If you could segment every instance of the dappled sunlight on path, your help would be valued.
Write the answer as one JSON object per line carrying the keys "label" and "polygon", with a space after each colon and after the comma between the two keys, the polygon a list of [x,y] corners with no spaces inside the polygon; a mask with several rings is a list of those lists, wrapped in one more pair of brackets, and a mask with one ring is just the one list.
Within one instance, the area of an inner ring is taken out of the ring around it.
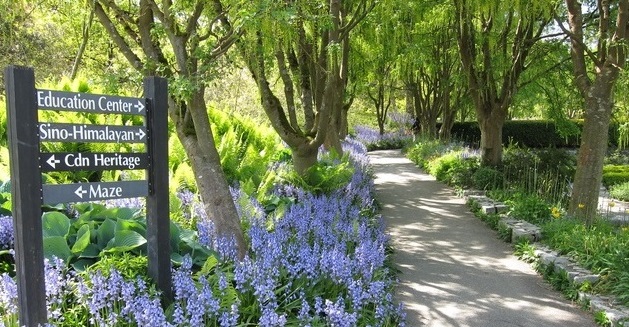
{"label": "dappled sunlight on path", "polygon": [[397,296],[405,305],[407,312],[407,326],[454,326],[491,327],[528,326],[533,327],[558,326],[596,326],[591,316],[562,298],[560,294],[552,290],[530,267],[513,256],[511,248],[497,238],[497,234],[472,215],[462,199],[456,197],[451,190],[417,168],[398,151],[378,151],[369,153],[376,178],[377,200],[382,204],[382,211],[395,251],[394,259],[401,272]]}

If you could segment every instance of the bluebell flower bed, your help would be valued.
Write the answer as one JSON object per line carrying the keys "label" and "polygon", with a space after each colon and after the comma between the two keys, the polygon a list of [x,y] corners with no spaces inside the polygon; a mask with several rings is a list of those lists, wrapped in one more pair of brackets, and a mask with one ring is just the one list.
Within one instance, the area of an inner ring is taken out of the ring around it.
{"label": "bluebell flower bed", "polygon": [[379,131],[367,126],[357,126],[354,128],[355,132],[355,137],[367,146],[368,151],[392,149],[399,149],[405,147],[413,142],[413,133],[406,128],[401,128],[391,132],[386,132],[380,135]]}
{"label": "bluebell flower bed", "polygon": [[[160,304],[159,293],[145,276],[130,278],[113,267],[107,271],[91,269],[78,273],[59,260],[46,260],[46,287],[49,323],[54,326],[90,325],[95,326],[374,326],[404,326],[403,307],[393,299],[395,279],[382,218],[377,214],[373,198],[373,177],[369,170],[365,146],[349,139],[343,147],[350,155],[354,173],[347,185],[328,194],[313,194],[292,185],[280,184],[273,189],[275,197],[292,199],[284,211],[267,214],[262,206],[237,189],[232,192],[243,221],[250,247],[248,254],[243,261],[236,260],[230,241],[213,237],[212,226],[209,220],[198,217],[196,236],[199,242],[207,247],[211,254],[200,268],[194,265],[192,258],[185,256],[181,265],[173,270],[174,302],[164,310]],[[0,276],[0,326],[17,326],[17,291],[15,281],[7,272]],[[186,193],[185,204],[192,207],[197,199]],[[9,238],[0,240],[0,245],[11,244]],[[7,233],[2,229],[0,235],[4,238]]]}

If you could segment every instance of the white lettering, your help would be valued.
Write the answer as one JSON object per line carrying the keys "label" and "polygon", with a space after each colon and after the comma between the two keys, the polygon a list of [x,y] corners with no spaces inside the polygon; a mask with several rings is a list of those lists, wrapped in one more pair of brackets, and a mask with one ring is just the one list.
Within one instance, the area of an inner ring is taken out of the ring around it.
{"label": "white lettering", "polygon": [[97,185],[95,188],[94,185],[90,185],[89,193],[89,197],[92,198],[104,198],[121,197],[122,195],[122,187],[102,187],[101,185]]}
{"label": "white lettering", "polygon": [[66,155],[64,160],[65,164],[69,167],[85,167],[90,165],[90,161],[88,157],[85,157],[80,153],[76,154],[70,154]]}
{"label": "white lettering", "polygon": [[62,141],[67,139],[72,136],[67,130],[63,129],[56,128],[52,128],[50,123],[39,124],[39,132],[40,140],[45,141],[51,141],[58,140]]}
{"label": "white lettering", "polygon": [[37,103],[39,107],[49,108],[54,109],[69,109],[73,110],[94,111],[96,110],[96,104],[94,100],[81,98],[81,94],[75,94],[72,96],[57,95],[53,95],[52,91],[37,91]]}

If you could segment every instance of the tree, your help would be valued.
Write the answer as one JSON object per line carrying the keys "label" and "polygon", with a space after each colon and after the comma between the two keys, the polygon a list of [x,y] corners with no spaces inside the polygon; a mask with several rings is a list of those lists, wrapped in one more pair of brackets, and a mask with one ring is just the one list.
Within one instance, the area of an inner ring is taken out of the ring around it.
{"label": "tree", "polygon": [[[241,45],[241,52],[258,86],[262,105],[272,125],[283,141],[287,143],[293,154],[293,164],[297,173],[304,173],[317,162],[318,149],[323,145],[339,154],[342,153],[339,135],[343,134],[343,113],[345,89],[347,85],[350,32],[359,24],[376,3],[368,0],[344,1],[339,0],[319,1],[288,1],[256,1],[252,5],[257,8],[257,25],[248,30]],[[270,79],[275,68],[282,82],[284,105],[271,86]]]}
{"label": "tree", "polygon": [[[569,35],[571,44],[571,55],[576,86],[585,102],[584,115],[585,120],[582,133],[582,139],[577,158],[577,166],[568,213],[591,224],[597,214],[599,190],[602,178],[603,163],[608,145],[608,131],[613,109],[613,90],[621,70],[625,67],[627,56],[627,36],[629,32],[629,0],[609,1],[598,1],[585,7],[593,12],[584,13],[581,2],[574,0],[566,0],[568,28],[559,23],[563,30]],[[595,31],[590,31],[587,27],[593,27]],[[592,18],[596,21],[586,21]]]}
{"label": "tree", "polygon": [[[43,10],[49,5],[45,2],[31,2],[20,0],[0,0],[0,58],[0,67],[4,68],[9,65],[23,65],[32,67],[36,70],[38,79],[40,80],[61,75],[70,62],[70,52],[65,41],[65,35],[55,27],[50,16],[50,10]],[[4,94],[4,84],[0,88],[0,94]]]}
{"label": "tree", "polygon": [[159,2],[152,0],[126,1],[98,0],[93,2],[94,13],[113,41],[132,67],[145,76],[158,75],[169,79],[170,86],[169,115],[174,124],[176,132],[185,150],[194,172],[198,190],[204,204],[205,211],[213,222],[218,237],[234,238],[240,257],[245,256],[246,246],[238,215],[222,168],[213,137],[204,96],[207,80],[212,78],[211,71],[216,62],[237,40],[239,32],[229,21],[229,13],[219,0],[209,1],[199,0],[174,4],[168,0]]}
{"label": "tree", "polygon": [[366,94],[368,99],[372,102],[375,110],[377,123],[380,135],[384,135],[387,116],[395,96],[396,82],[395,73],[396,62],[400,49],[400,44],[396,37],[396,29],[400,27],[400,22],[401,11],[397,3],[390,2],[376,6],[357,31],[356,35],[353,39],[352,66],[356,71],[356,86],[359,93]]}
{"label": "tree", "polygon": [[553,10],[552,2],[520,1],[515,3],[498,1],[482,2],[475,2],[471,0],[454,0],[457,25],[457,37],[463,70],[467,77],[471,96],[473,101],[481,133],[481,165],[498,166],[502,159],[502,128],[508,115],[508,111],[514,95],[518,89],[518,81],[521,75],[532,63],[531,57],[541,56],[541,53],[536,53],[536,43],[541,39],[544,29],[550,22]]}
{"label": "tree", "polygon": [[405,48],[400,59],[399,73],[408,93],[407,100],[413,108],[413,115],[416,119],[419,128],[418,133],[425,137],[433,139],[438,136],[437,125],[438,118],[442,118],[442,127],[439,133],[447,139],[456,114],[455,104],[460,101],[461,91],[454,88],[460,67],[454,33],[455,28],[452,10],[448,4],[423,4],[419,5],[407,3],[411,10],[405,10],[407,16],[403,20],[403,27],[397,32],[402,34],[401,38],[405,40]]}

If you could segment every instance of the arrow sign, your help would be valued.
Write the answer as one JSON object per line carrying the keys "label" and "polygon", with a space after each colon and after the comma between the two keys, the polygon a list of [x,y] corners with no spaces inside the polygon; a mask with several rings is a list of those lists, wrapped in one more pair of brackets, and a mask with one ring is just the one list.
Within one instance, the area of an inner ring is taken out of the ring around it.
{"label": "arrow sign", "polygon": [[87,193],[88,191],[83,189],[83,186],[81,185],[76,189],[74,193],[80,198],[83,199],[83,195]]}
{"label": "arrow sign", "polygon": [[145,106],[139,99],[136,105],[134,105],[134,108],[138,111],[136,112],[140,113],[144,110]]}
{"label": "arrow sign", "polygon": [[51,142],[88,142],[111,143],[143,143],[146,139],[146,127],[134,126],[106,125],[76,124],[60,123],[40,123],[38,127],[40,141]]}
{"label": "arrow sign", "polygon": [[141,127],[138,132],[135,134],[138,135],[140,140],[142,140],[146,135],[146,134],[143,130]]}
{"label": "arrow sign", "polygon": [[56,164],[60,163],[62,161],[55,159],[55,154],[51,155],[49,159],[46,160],[46,163],[52,167],[53,169],[56,168]]}
{"label": "arrow sign", "polygon": [[38,108],[44,110],[48,109],[78,112],[84,112],[104,114],[119,114],[146,115],[146,99],[142,98],[125,97],[117,96],[72,92],[38,89],[36,93],[37,104]]}
{"label": "arrow sign", "polygon": [[148,182],[145,180],[137,180],[135,181],[107,182],[84,183],[64,184],[46,184],[42,185],[43,203],[52,205],[60,203],[77,202],[85,202],[101,200],[140,197],[146,197],[148,194]]}
{"label": "arrow sign", "polygon": [[54,153],[40,153],[40,164],[42,172],[55,171],[76,171],[80,170],[89,171],[112,170],[136,170],[148,168],[148,157],[147,153],[63,153],[58,152]]}

